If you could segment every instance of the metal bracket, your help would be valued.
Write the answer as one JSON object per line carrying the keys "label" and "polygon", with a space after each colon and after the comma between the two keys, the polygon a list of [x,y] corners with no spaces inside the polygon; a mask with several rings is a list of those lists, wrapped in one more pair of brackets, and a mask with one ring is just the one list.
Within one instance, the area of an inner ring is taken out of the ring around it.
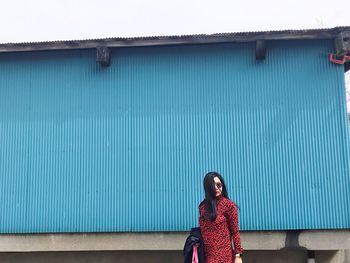
{"label": "metal bracket", "polygon": [[97,52],[96,55],[96,61],[102,65],[100,66],[106,67],[110,66],[110,53],[111,53],[109,48],[107,47],[96,47]]}
{"label": "metal bracket", "polygon": [[266,41],[264,40],[257,40],[256,43],[256,60],[264,60],[266,57]]}
{"label": "metal bracket", "polygon": [[340,33],[339,33],[335,39],[336,56],[338,57],[342,57],[348,54],[350,54],[350,31],[344,31]]}

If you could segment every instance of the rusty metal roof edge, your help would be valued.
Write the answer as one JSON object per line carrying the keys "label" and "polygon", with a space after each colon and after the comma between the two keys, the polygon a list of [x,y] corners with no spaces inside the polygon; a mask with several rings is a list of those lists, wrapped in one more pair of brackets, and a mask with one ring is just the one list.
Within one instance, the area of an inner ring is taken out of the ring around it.
{"label": "rusty metal roof edge", "polygon": [[40,42],[14,43],[6,43],[0,44],[0,52],[22,52],[29,51],[52,50],[85,49],[95,48],[100,46],[113,47],[125,47],[148,46],[178,45],[195,44],[225,43],[230,42],[252,42],[258,40],[285,40],[308,39],[331,39],[336,37],[341,31],[350,31],[350,26],[345,27],[338,27],[326,29],[285,30],[281,31],[242,32],[190,35],[164,36],[141,37],[127,38],[111,38],[97,39],[75,40],[60,41]]}

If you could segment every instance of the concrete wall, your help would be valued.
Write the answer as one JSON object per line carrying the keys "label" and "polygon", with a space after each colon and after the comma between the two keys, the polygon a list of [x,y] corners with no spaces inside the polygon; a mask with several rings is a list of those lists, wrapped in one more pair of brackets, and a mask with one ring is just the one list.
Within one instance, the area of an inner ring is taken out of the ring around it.
{"label": "concrete wall", "polygon": [[[125,263],[143,262],[141,263],[174,262],[183,262],[182,251],[184,243],[188,233],[179,232],[171,233],[90,233],[32,234],[0,235],[0,263],[20,263],[63,262],[67,263],[74,262]],[[288,263],[350,263],[350,242],[350,230],[312,230],[307,231],[241,231],[242,244],[246,251],[244,255],[244,263],[275,263],[279,262]],[[308,260],[309,255],[314,256]]]}
{"label": "concrete wall", "polygon": [[182,255],[180,251],[110,251],[88,252],[43,252],[21,253],[0,253],[0,262],[3,263],[58,263],[96,263],[94,262],[103,263],[152,263],[160,262],[175,263],[182,262]]}
{"label": "concrete wall", "polygon": [[[88,263],[93,263],[97,262],[102,263],[152,263],[176,263],[183,262],[182,251],[106,251],[98,252],[49,252],[15,253],[0,253],[0,262],[3,263],[62,263],[60,262],[69,263],[77,263],[81,262]],[[305,251],[248,251],[244,256],[244,263],[281,263],[279,262],[288,263],[306,263],[306,255]]]}
{"label": "concrete wall", "polygon": [[[81,262],[88,263],[117,263],[159,263],[174,263],[183,262],[182,251],[161,251],[78,251],[48,252],[24,252],[0,253],[0,262],[3,263],[62,263],[77,263]],[[243,257],[244,263],[308,263],[350,263],[350,251],[319,251],[315,253],[315,259],[307,259],[308,254],[306,250],[295,250],[291,249],[289,250],[264,251],[258,250],[246,251]]]}
{"label": "concrete wall", "polygon": [[[33,234],[0,234],[0,252],[22,252],[65,251],[125,251],[129,250],[148,251],[156,251],[160,250],[173,251],[182,250],[189,232],[154,232],[152,233],[55,233]],[[306,230],[284,231],[241,231],[242,246],[247,250],[287,250],[291,249],[324,251],[322,250],[343,250],[350,249],[350,229],[344,229],[342,230]]]}
{"label": "concrete wall", "polygon": [[341,250],[337,251],[317,251],[315,254],[315,263],[350,263],[350,250]]}

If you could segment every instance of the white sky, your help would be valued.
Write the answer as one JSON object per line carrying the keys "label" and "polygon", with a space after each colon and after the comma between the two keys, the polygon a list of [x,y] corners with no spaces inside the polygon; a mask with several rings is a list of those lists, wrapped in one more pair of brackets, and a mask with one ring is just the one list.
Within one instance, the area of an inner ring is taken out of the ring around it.
{"label": "white sky", "polygon": [[325,28],[339,26],[350,26],[349,0],[340,0],[333,2],[329,0],[244,0],[178,0],[174,1],[162,0],[66,0],[0,0],[1,13],[0,20],[0,43],[63,40],[115,37],[169,35],[194,34],[270,30]]}

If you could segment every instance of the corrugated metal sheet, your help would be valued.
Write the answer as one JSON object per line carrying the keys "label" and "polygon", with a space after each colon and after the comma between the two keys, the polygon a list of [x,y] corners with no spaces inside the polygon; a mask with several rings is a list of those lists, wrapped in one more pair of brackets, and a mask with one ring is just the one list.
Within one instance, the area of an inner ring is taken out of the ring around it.
{"label": "corrugated metal sheet", "polygon": [[348,203],[350,195],[349,158],[348,146],[349,137],[345,107],[344,78],[343,69],[329,62],[326,53],[332,50],[332,41],[278,41],[269,43],[266,61],[255,62],[255,44],[227,44],[113,49],[112,65],[108,68],[102,68],[95,63],[95,50],[18,53],[0,54],[0,233],[37,232],[172,231],[186,230],[197,224],[197,206],[203,197],[202,179],[206,171],[218,170],[227,180],[229,194],[240,206],[241,228],[246,230],[350,228],[350,209]]}

